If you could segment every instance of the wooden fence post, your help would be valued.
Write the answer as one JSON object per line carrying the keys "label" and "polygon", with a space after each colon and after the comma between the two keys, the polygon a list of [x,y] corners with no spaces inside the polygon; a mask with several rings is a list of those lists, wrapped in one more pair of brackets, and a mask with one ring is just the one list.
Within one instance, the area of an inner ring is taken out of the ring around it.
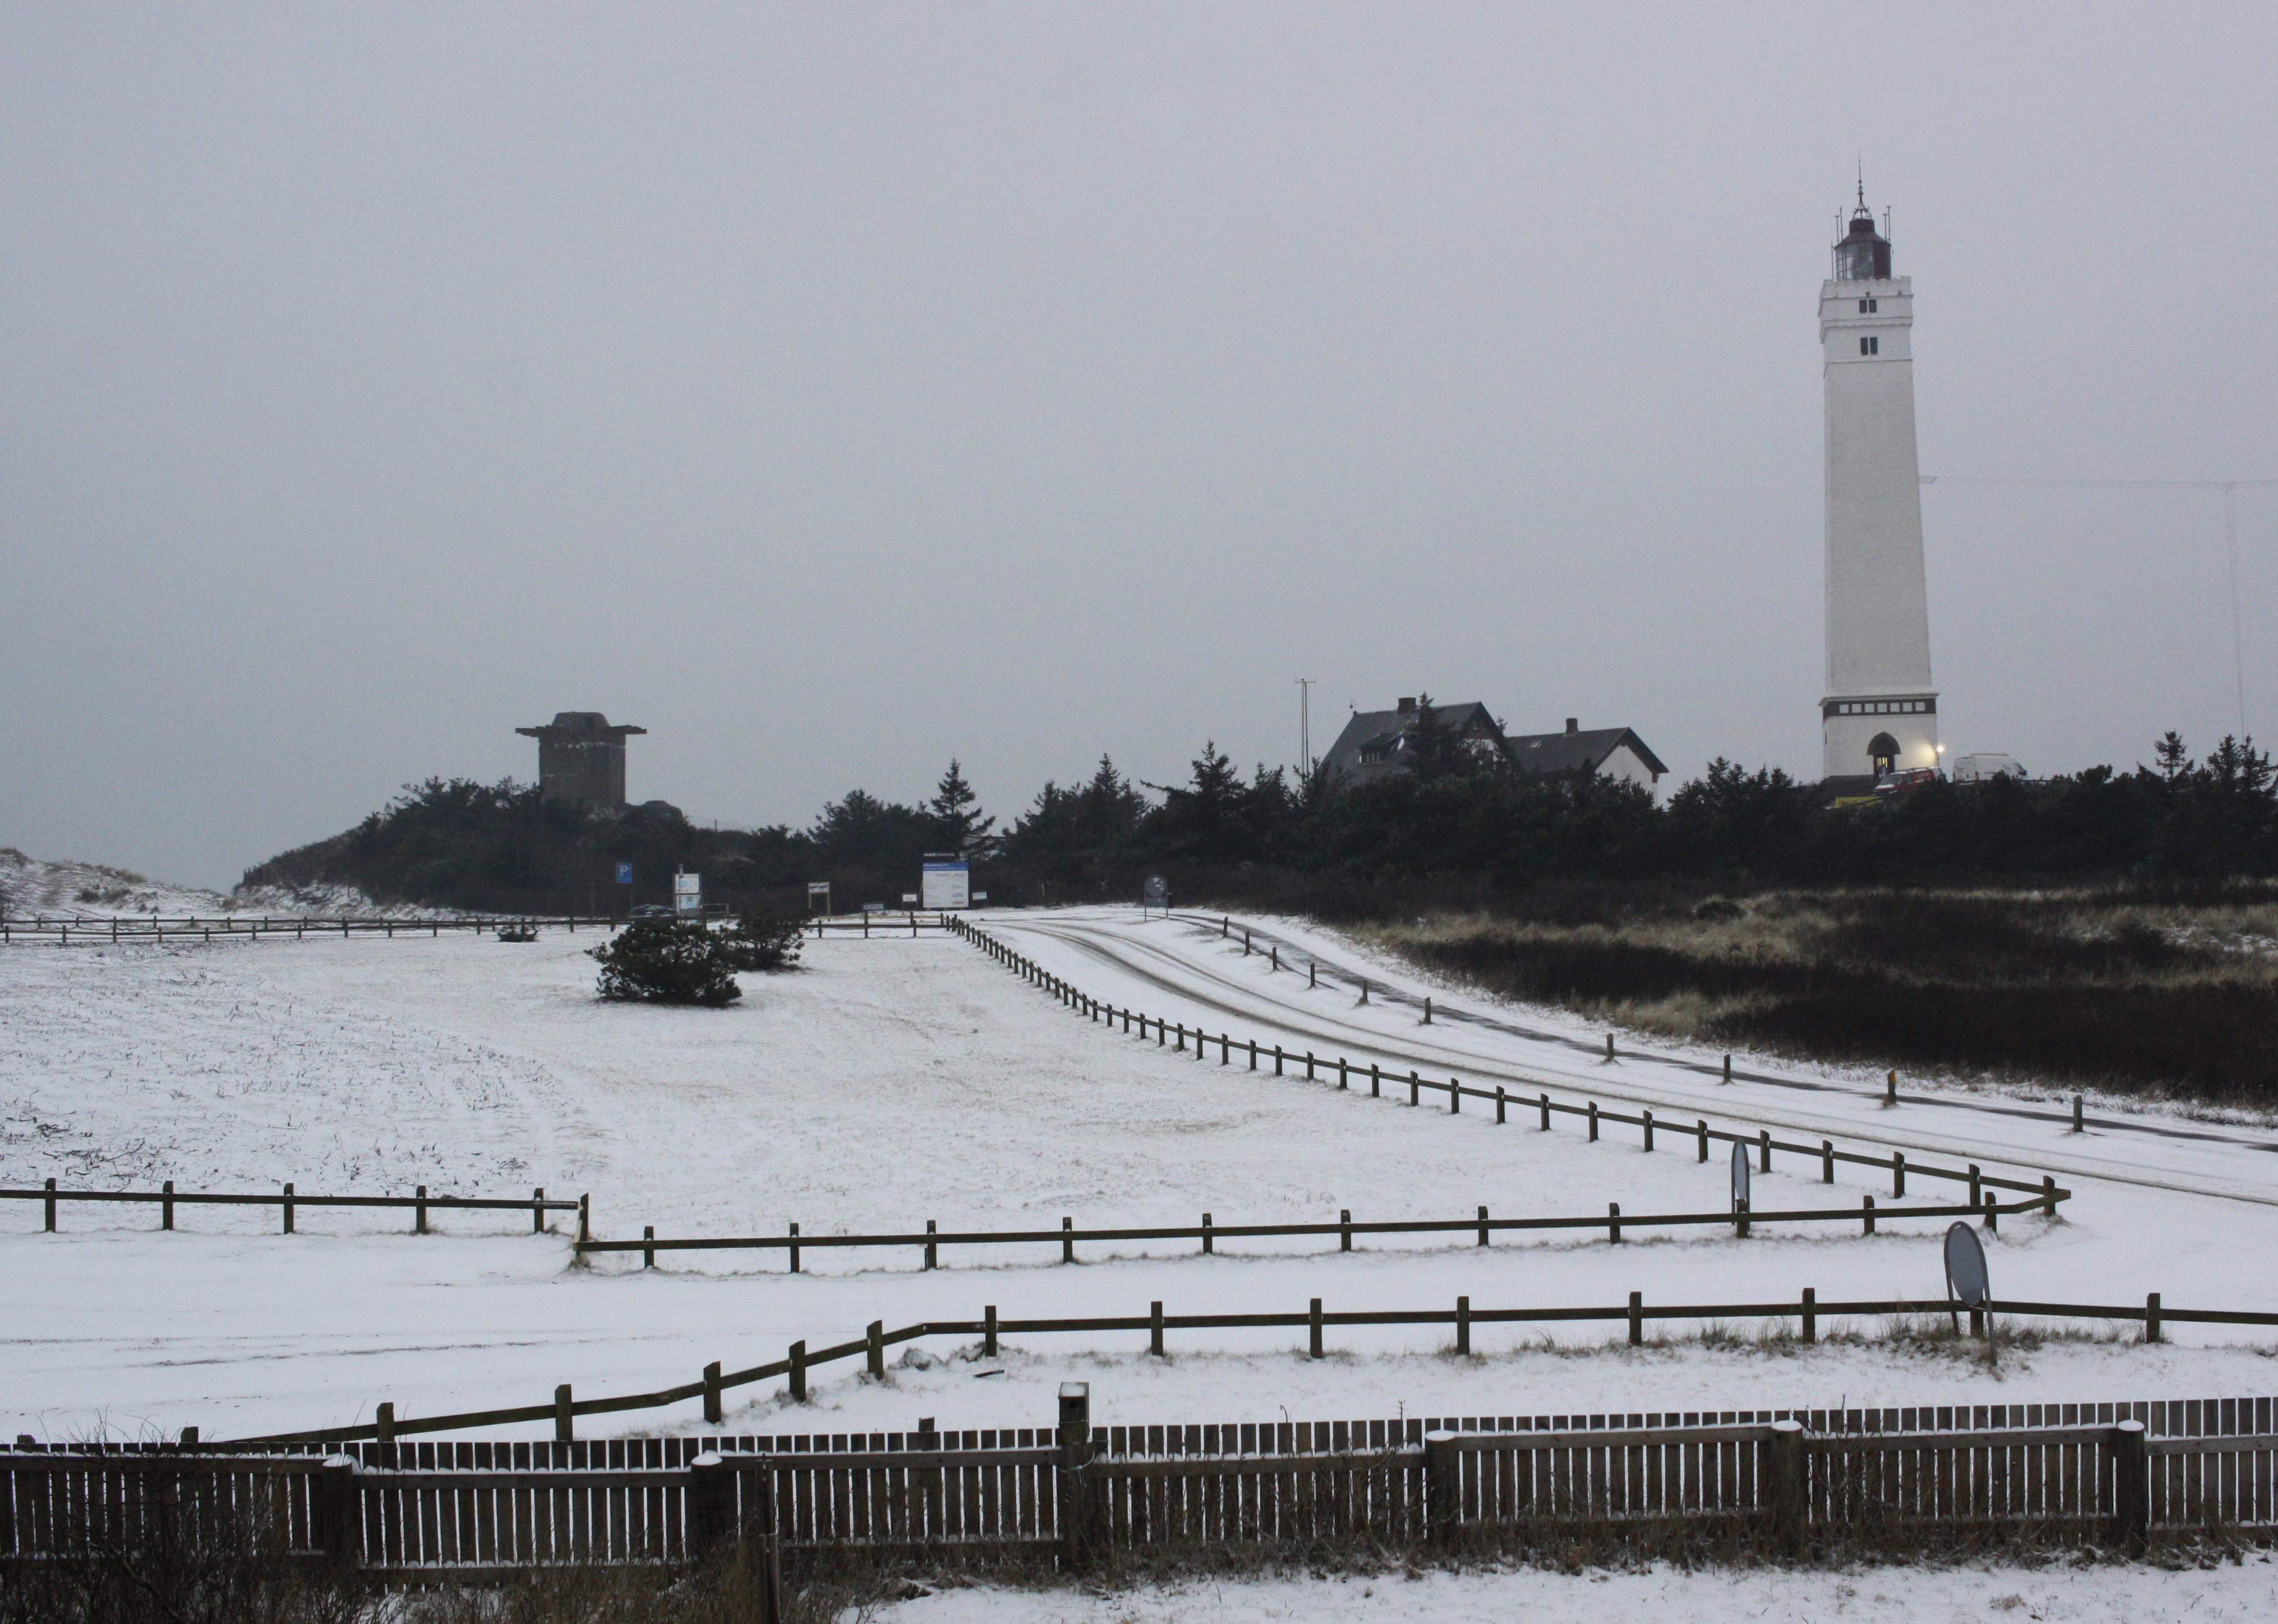
{"label": "wooden fence post", "polygon": [[1708,1127],[1704,1118],[1696,1122],[1697,1150],[1696,1163],[1705,1164],[1708,1159],[1708,1146],[1709,1140]]}
{"label": "wooden fence post", "polygon": [[1551,1102],[1549,1096],[1546,1092],[1540,1095],[1540,1117],[1539,1131],[1548,1132],[1551,1127]]}
{"label": "wooden fence post", "polygon": [[[654,1251],[653,1247],[644,1247],[643,1256],[644,1260],[643,1268],[646,1269],[654,1268]],[[653,1241],[654,1238],[654,1230],[653,1225],[645,1225],[643,1238],[645,1241]]]}
{"label": "wooden fence post", "polygon": [[426,1197],[428,1188],[423,1184],[416,1186],[415,1200],[415,1234],[424,1234],[428,1232]]}
{"label": "wooden fence post", "polygon": [[1620,1210],[1618,1203],[1609,1203],[1609,1236],[1610,1243],[1619,1243],[1621,1239]]}
{"label": "wooden fence post", "polygon": [[2077,1134],[2084,1132],[2084,1124],[2082,1095],[2075,1094],[2072,1101],[2072,1132]]}
{"label": "wooden fence post", "polygon": [[1420,1079],[1417,1071],[1411,1068],[1409,1082],[1409,1106],[1413,1107],[1419,1103]]}
{"label": "wooden fence post", "polygon": [[2111,1532],[2113,1542],[2125,1549],[2140,1550],[2149,1530],[2149,1457],[2144,1423],[2131,1419],[2120,1422],[2113,1428],[2108,1450],[2112,1460],[2114,1512]]}
{"label": "wooden fence post", "polygon": [[1284,1052],[1280,1045],[1276,1045],[1273,1049],[1274,1062],[1274,1074],[1277,1078],[1284,1075]]}
{"label": "wooden fence post", "polygon": [[1833,1185],[1835,1166],[1834,1151],[1831,1141],[1823,1140],[1822,1145],[1823,1184]]}
{"label": "wooden fence post", "polygon": [[1350,1209],[1341,1209],[1340,1219],[1340,1251],[1350,1252],[1352,1248],[1351,1217]]}
{"label": "wooden fence post", "polygon": [[1726,1053],[1723,1057],[1721,1082],[1726,1086],[1731,1083],[1731,1056]]}
{"label": "wooden fence post", "polygon": [[1506,1123],[1506,1093],[1503,1085],[1497,1085],[1495,1090],[1495,1121],[1499,1126]]}
{"label": "wooden fence post", "polygon": [[1449,1114],[1460,1114],[1460,1104],[1462,1094],[1462,1089],[1459,1079],[1451,1076],[1449,1086]]}
{"label": "wooden fence post", "polygon": [[2044,1175],[2042,1185],[2043,1191],[2042,1209],[2046,1216],[2052,1219],[2058,1215],[2058,1202],[2053,1176]]}
{"label": "wooden fence post", "polygon": [[1887,1075],[1886,1093],[1884,1103],[1885,1109],[1895,1107],[1898,1103],[1896,1071],[1892,1070]]}
{"label": "wooden fence post", "polygon": [[1075,1261],[1074,1239],[1068,1235],[1072,1229],[1072,1216],[1064,1216],[1061,1222],[1061,1229],[1063,1232],[1062,1249],[1062,1262],[1073,1264]]}
{"label": "wooden fence post", "polygon": [[1654,1150],[1654,1122],[1652,1113],[1648,1108],[1641,1110],[1642,1148],[1648,1153]]}
{"label": "wooden fence post", "polygon": [[1456,1300],[1456,1317],[1455,1353],[1460,1357],[1468,1357],[1471,1353],[1471,1300],[1468,1295],[1459,1295]]}
{"label": "wooden fence post", "polygon": [[1434,1545],[1451,1544],[1456,1532],[1460,1503],[1460,1460],[1456,1447],[1456,1433],[1436,1429],[1425,1434],[1425,1465],[1427,1537]]}
{"label": "wooden fence post", "polygon": [[294,1184],[289,1181],[284,1184],[281,1203],[282,1221],[282,1232],[287,1234],[294,1233]]}
{"label": "wooden fence post", "polygon": [[1983,1201],[1984,1224],[1988,1233],[1998,1233],[1999,1211],[1997,1200],[1989,1193]]}
{"label": "wooden fence post", "polygon": [[1422,1024],[1426,1025],[1433,1024],[1433,999],[1427,995],[1424,1002],[1424,1011]]}
{"label": "wooden fence post", "polygon": [[572,1387],[570,1384],[562,1384],[556,1386],[554,1397],[554,1428],[555,1442],[567,1445],[574,1440],[572,1402]]}
{"label": "wooden fence post", "polygon": [[[924,1245],[923,1269],[929,1270],[937,1268],[937,1244],[930,1239]],[[937,1233],[937,1220],[928,1219],[926,1232],[929,1237]]]}
{"label": "wooden fence post", "polygon": [[309,1509],[310,1544],[324,1555],[329,1565],[344,1569],[355,1567],[361,1555],[361,1519],[357,1514],[356,1467],[351,1458],[332,1454],[310,1480]]}
{"label": "wooden fence post", "polygon": [[1341,1056],[1338,1061],[1338,1087],[1342,1092],[1349,1089],[1348,1063],[1345,1057]]}
{"label": "wooden fence post", "polygon": [[1162,1301],[1157,1300],[1150,1303],[1150,1353],[1158,1357],[1165,1356],[1164,1334],[1164,1315]]}
{"label": "wooden fence post", "polygon": [[1892,1193],[1894,1198],[1905,1196],[1905,1159],[1903,1152],[1894,1152],[1892,1158],[1893,1178]]}
{"label": "wooden fence post", "polygon": [[375,1440],[379,1465],[385,1468],[393,1468],[396,1463],[395,1425],[394,1406],[393,1401],[381,1401],[375,1407]]}
{"label": "wooden fence post", "polygon": [[2161,1298],[2159,1292],[2147,1293],[2145,1303],[2145,1330],[2144,1340],[2148,1343],[2157,1344],[2162,1340],[2161,1311]]}
{"label": "wooden fence post", "polygon": [[171,1179],[164,1181],[163,1191],[164,1200],[162,1203],[162,1230],[171,1231],[174,1227],[174,1182]]}
{"label": "wooden fence post", "polygon": [[1483,1248],[1490,1245],[1490,1231],[1488,1227],[1489,1209],[1485,1204],[1477,1207],[1477,1246]]}
{"label": "wooden fence post", "polygon": [[1596,1102],[1590,1101],[1587,1107],[1587,1140],[1594,1143],[1599,1138],[1599,1109]]}
{"label": "wooden fence post", "polygon": [[532,1212],[533,1233],[543,1233],[545,1215],[543,1206],[545,1192],[543,1187],[534,1187],[532,1194]]}
{"label": "wooden fence post", "polygon": [[1380,1075],[1379,1064],[1372,1063],[1370,1072],[1372,1098],[1380,1097]]}
{"label": "wooden fence post", "polygon": [[1816,1288],[1804,1287],[1801,1293],[1800,1324],[1800,1340],[1807,1345],[1816,1344]]}
{"label": "wooden fence post", "polygon": [[1862,1196],[1862,1235],[1872,1237],[1876,1232],[1875,1201],[1871,1194]]}
{"label": "wooden fence post", "polygon": [[886,1374],[883,1321],[872,1321],[866,1329],[867,1373],[874,1379],[883,1381]]}
{"label": "wooden fence post", "polygon": [[51,1177],[44,1179],[44,1228],[47,1232],[54,1232],[57,1228],[57,1180]]}
{"label": "wooden fence post", "polygon": [[1088,1382],[1065,1382],[1059,1385],[1058,1438],[1060,1458],[1057,1476],[1058,1520],[1065,1568],[1079,1572],[1089,1565],[1099,1530],[1093,1513],[1092,1448]]}
{"label": "wooden fence post", "polygon": [[1771,1137],[1769,1130],[1761,1130],[1759,1136],[1759,1172],[1768,1172],[1771,1171]]}
{"label": "wooden fence post", "polygon": [[788,1227],[790,1244],[788,1247],[789,1272],[795,1274],[801,1272],[800,1248],[797,1241],[800,1232],[799,1224],[796,1222],[791,1222]]}
{"label": "wooden fence post", "polygon": [[1213,1254],[1212,1216],[1206,1212],[1202,1215],[1202,1251],[1204,1255],[1210,1255]]}
{"label": "wooden fence post", "polygon": [[1632,1291],[1629,1295],[1628,1307],[1628,1340],[1631,1346],[1642,1346],[1643,1336],[1642,1292]]}
{"label": "wooden fence post", "polygon": [[1968,1205],[1974,1208],[1982,1205],[1982,1176],[1979,1163],[1968,1163],[1968,1186],[1969,1189]]}
{"label": "wooden fence post", "polygon": [[801,1340],[791,1343],[788,1352],[788,1389],[790,1399],[797,1403],[805,1403],[807,1399],[806,1343]]}
{"label": "wooden fence post", "polygon": [[722,1423],[723,1413],[722,1399],[721,1362],[715,1360],[703,1368],[702,1377],[704,1385],[703,1400],[703,1416],[707,1424],[717,1426]]}
{"label": "wooden fence post", "polygon": [[998,1323],[998,1310],[996,1305],[987,1305],[984,1310],[983,1323],[983,1353],[985,1357],[998,1357],[999,1350]]}
{"label": "wooden fence post", "polygon": [[[591,1240],[590,1224],[590,1193],[581,1193],[578,1199],[578,1241],[582,1243]],[[424,1231],[424,1208],[421,1214]]]}
{"label": "wooden fence post", "polygon": [[1801,1548],[1805,1526],[1804,1460],[1805,1443],[1803,1423],[1790,1417],[1775,1421],[1763,1455],[1764,1478],[1762,1491],[1767,1519],[1773,1541],[1781,1552],[1793,1555]]}
{"label": "wooden fence post", "polygon": [[685,1513],[688,1556],[701,1560],[731,1538],[736,1529],[735,1484],[730,1470],[717,1452],[707,1451],[691,1461]]}
{"label": "wooden fence post", "polygon": [[1309,1355],[1317,1360],[1324,1357],[1322,1299],[1313,1297],[1310,1303],[1309,1317],[1310,1326]]}

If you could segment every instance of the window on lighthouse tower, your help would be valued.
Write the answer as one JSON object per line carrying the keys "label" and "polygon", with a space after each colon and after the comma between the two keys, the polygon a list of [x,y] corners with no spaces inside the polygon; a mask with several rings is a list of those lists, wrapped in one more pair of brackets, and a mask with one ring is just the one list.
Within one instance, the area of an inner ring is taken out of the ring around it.
{"label": "window on lighthouse tower", "polygon": [[1860,355],[1876,355],[1879,354],[1879,338],[1876,336],[1866,336],[1860,339]]}

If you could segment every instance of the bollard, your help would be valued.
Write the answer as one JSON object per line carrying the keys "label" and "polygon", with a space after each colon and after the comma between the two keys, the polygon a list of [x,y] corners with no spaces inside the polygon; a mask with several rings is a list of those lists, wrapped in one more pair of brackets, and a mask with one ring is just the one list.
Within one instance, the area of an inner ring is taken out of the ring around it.
{"label": "bollard", "polygon": [[989,1304],[984,1309],[983,1324],[983,1356],[993,1358],[998,1356],[998,1318],[997,1306]]}
{"label": "bollard", "polygon": [[556,1386],[554,1397],[554,1425],[556,1443],[565,1445],[574,1442],[572,1396],[572,1384],[563,1384]]}
{"label": "bollard", "polygon": [[1761,1130],[1759,1137],[1760,1155],[1758,1171],[1769,1173],[1771,1170],[1771,1137],[1769,1130]]}
{"label": "bollard", "polygon": [[1609,1242],[1617,1243],[1621,1240],[1620,1211],[1618,1203],[1609,1203]]}
{"label": "bollard", "polygon": [[1506,1097],[1505,1089],[1501,1084],[1495,1087],[1495,1121],[1499,1126],[1506,1123]]}
{"label": "bollard", "polygon": [[1816,1344],[1816,1288],[1807,1287],[1802,1289],[1800,1317],[1800,1340],[1807,1345]]}
{"label": "bollard", "polygon": [[1348,1063],[1346,1059],[1341,1056],[1338,1061],[1338,1087],[1340,1091],[1345,1091],[1349,1089]]}
{"label": "bollard", "polygon": [[871,1379],[883,1381],[886,1374],[883,1321],[872,1321],[866,1329],[866,1355],[867,1371]]}
{"label": "bollard", "polygon": [[1654,1150],[1654,1122],[1651,1109],[1646,1109],[1641,1111],[1642,1138],[1642,1148],[1648,1153]]}
{"label": "bollard", "polygon": [[1213,1252],[1214,1238],[1212,1232],[1212,1216],[1206,1211],[1202,1216],[1202,1251],[1204,1255],[1212,1255]]}
{"label": "bollard", "polygon": [[1449,1114],[1460,1114],[1460,1105],[1462,1094],[1462,1088],[1458,1079],[1451,1077],[1449,1084]]}
{"label": "bollard", "polygon": [[1309,989],[1318,988],[1318,962],[1309,960]]}
{"label": "bollard", "polygon": [[1280,968],[1278,956],[1278,943],[1271,945],[1270,951],[1270,969],[1272,972],[1278,972]]}
{"label": "bollard", "polygon": [[1421,1024],[1427,1025],[1433,1024],[1432,1016],[1432,998],[1426,995],[1424,1003],[1424,1011],[1423,1019]]}
{"label": "bollard", "polygon": [[284,1184],[281,1205],[282,1216],[282,1232],[287,1234],[294,1233],[294,1186],[291,1181]]}
{"label": "bollard", "polygon": [[1708,1159],[1708,1128],[1705,1120],[1697,1120],[1696,1125],[1697,1146],[1697,1163],[1705,1164]]}
{"label": "bollard", "polygon": [[2077,1134],[2084,1132],[2084,1125],[2083,1102],[2083,1096],[2077,1094],[2073,1096],[2072,1104],[2072,1132]]}
{"label": "bollard", "polygon": [[1730,1085],[1732,1079],[1731,1056],[1728,1053],[1723,1056],[1721,1082],[1725,1085]]}
{"label": "bollard", "polygon": [[1064,1216],[1060,1224],[1063,1233],[1062,1248],[1062,1263],[1074,1263],[1075,1260],[1074,1241],[1070,1235],[1073,1224],[1072,1216]]}
{"label": "bollard", "polygon": [[1831,1141],[1823,1140],[1822,1149],[1823,1169],[1823,1183],[1831,1186],[1834,1182],[1835,1155]]}
{"label": "bollard", "polygon": [[1471,1319],[1470,1299],[1466,1294],[1456,1298],[1455,1353],[1457,1357],[1468,1357],[1471,1353]]}
{"label": "bollard", "polygon": [[1546,1092],[1540,1095],[1540,1119],[1539,1131],[1548,1132],[1551,1127],[1551,1105],[1550,1097]]}
{"label": "bollard", "polygon": [[1628,1340],[1631,1346],[1642,1346],[1643,1338],[1642,1332],[1643,1322],[1641,1292],[1633,1291],[1629,1293],[1628,1308]]}
{"label": "bollard", "polygon": [[1409,1105],[1413,1107],[1418,1104],[1420,1081],[1418,1072],[1411,1069],[1409,1082]]}
{"label": "bollard", "polygon": [[1315,1068],[1316,1064],[1315,1056],[1311,1051],[1308,1051],[1305,1056],[1305,1078],[1309,1082],[1316,1080]]}
{"label": "bollard", "polygon": [[1606,1035],[1604,1064],[1614,1064],[1616,1060],[1615,1038],[1613,1033],[1609,1033]]}
{"label": "bollard", "polygon": [[1309,1313],[1309,1356],[1317,1360],[1323,1357],[1323,1326],[1322,1299],[1315,1298],[1311,1300]]}
{"label": "bollard", "polygon": [[1365,1006],[1368,1003],[1368,985],[1364,978],[1359,983],[1360,990],[1359,1004]]}
{"label": "bollard", "polygon": [[[653,1247],[645,1247],[643,1254],[644,1260],[643,1266],[644,1269],[654,1268],[654,1251]],[[654,1230],[653,1225],[645,1225],[643,1238],[645,1242],[653,1242],[654,1238]]]}
{"label": "bollard", "polygon": [[1888,1072],[1886,1082],[1886,1096],[1884,1103],[1885,1108],[1895,1107],[1898,1102],[1896,1073],[1894,1070]]}
{"label": "bollard", "polygon": [[721,1363],[715,1360],[703,1368],[702,1377],[704,1386],[703,1399],[703,1414],[707,1424],[717,1425],[722,1422],[723,1413],[722,1401]]}
{"label": "bollard", "polygon": [[1379,1065],[1372,1062],[1370,1070],[1371,1089],[1371,1098],[1380,1098],[1380,1073]]}
{"label": "bollard", "polygon": [[1599,1109],[1595,1101],[1588,1102],[1587,1111],[1587,1138],[1590,1142],[1595,1142],[1599,1137]]}
{"label": "bollard", "polygon": [[1892,1193],[1894,1198],[1904,1196],[1906,1193],[1905,1178],[1905,1159],[1903,1152],[1894,1152],[1892,1158],[1893,1178]]}
{"label": "bollard", "polygon": [[1351,1216],[1350,1209],[1341,1209],[1340,1219],[1341,1251],[1349,1253],[1352,1249]]}

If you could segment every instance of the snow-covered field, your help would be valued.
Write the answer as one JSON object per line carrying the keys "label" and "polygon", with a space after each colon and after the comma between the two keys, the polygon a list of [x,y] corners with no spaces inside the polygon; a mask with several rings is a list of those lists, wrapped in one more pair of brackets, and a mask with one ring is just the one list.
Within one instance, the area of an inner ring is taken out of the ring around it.
{"label": "snow-covered field", "polygon": [[1794,1624],[1845,1620],[1949,1624],[2061,1620],[2072,1624],[2241,1624],[2278,1613],[2278,1562],[2259,1552],[2233,1566],[2171,1571],[2149,1567],[1900,1567],[1826,1573],[1770,1570],[1725,1572],[1656,1567],[1644,1572],[1385,1575],[1316,1580],[1210,1581],[1104,1595],[1013,1591],[994,1588],[952,1589],[879,1610],[875,1616],[892,1624],[1266,1624],[1427,1620],[1438,1624],[1504,1624],[1517,1617],[1540,1617],[1570,1624],[1612,1624],[1647,1617],[1725,1624],[1742,1620]]}
{"label": "snow-covered field", "polygon": [[[801,974],[745,978],[745,1000],[723,1011],[598,1004],[585,932],[527,945],[461,938],[16,949],[0,955],[0,1182],[302,1191],[590,1195],[601,1236],[857,1231],[1133,1223],[1443,1216],[1716,1209],[1725,1175],[1673,1137],[1647,1156],[1630,1132],[1591,1146],[1569,1117],[1547,1135],[1516,1111],[1509,1126],[1188,1058],[1085,1021],[959,942],[937,936],[810,942]],[[11,1310],[0,1337],[0,1425],[50,1437],[202,1429],[208,1438],[363,1420],[386,1398],[404,1415],[541,1400],[565,1380],[584,1397],[689,1381],[711,1359],[733,1368],[857,1335],[868,1321],[1013,1316],[1277,1309],[1521,1305],[1748,1300],[1937,1295],[1940,1223],[1891,1218],[1872,1240],[1850,1229],[1661,1239],[1372,1242],[1349,1257],[1306,1242],[1128,1245],[1064,1268],[1052,1247],[951,1253],[929,1274],[913,1253],[810,1251],[798,1277],[772,1253],[681,1254],[646,1274],[635,1256],[572,1269],[565,1235],[455,1214],[417,1238],[393,1215],[304,1208],[291,1239],[264,1209],[186,1208],[171,1235],[146,1207],[65,1207],[59,1235],[42,1235],[35,1202],[0,1205],[0,1260]],[[2077,1194],[2062,1223],[2010,1219],[1991,1247],[1996,1291],[2011,1298],[2269,1308],[2278,1219],[2264,1133],[2140,1113],[2070,1137],[2057,1113],[1984,1095],[1921,1094],[1884,1112],[1869,1078],[1750,1062],[1729,1088],[1669,1049],[1597,1066],[1594,1032],[1442,989],[1433,1027],[1386,992],[1434,990],[1380,964],[1369,1007],[1189,923],[1073,910],[983,920],[1097,995],[1221,1030],[1364,1060],[1412,1056],[1470,1079],[1531,1079],[1575,1097],[1666,1101],[1670,1112],[2057,1173]],[[751,1388],[731,1429],[768,1432],[1047,1424],[1058,1380],[1083,1376],[1102,1423],[2178,1398],[2268,1393],[2278,1378],[2265,1335],[2171,1325],[2176,1346],[2058,1341],[1984,1364],[1882,1345],[1603,1348],[1609,1326],[1562,1330],[1557,1346],[1482,1327],[1471,1361],[1441,1356],[1442,1330],[1339,1331],[1318,1364],[1285,1331],[1176,1334],[1166,1362],[1146,1357],[1143,1336],[1028,1339],[985,1367],[931,1344],[879,1385],[831,1366],[803,1409]],[[1757,1181],[1757,1206],[1846,1204],[1888,1186],[1863,1169],[1831,1193],[1801,1159]],[[594,1419],[593,1430],[690,1430],[694,1407]],[[1280,939],[1347,968],[1364,963],[1349,943],[1273,925]]]}

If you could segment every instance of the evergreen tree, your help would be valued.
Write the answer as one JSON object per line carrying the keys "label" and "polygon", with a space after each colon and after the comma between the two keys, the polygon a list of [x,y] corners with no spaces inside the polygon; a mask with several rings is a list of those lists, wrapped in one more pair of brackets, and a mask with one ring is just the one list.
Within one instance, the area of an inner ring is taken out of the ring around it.
{"label": "evergreen tree", "polygon": [[954,852],[972,861],[986,857],[998,842],[993,833],[996,819],[982,814],[975,794],[962,774],[959,762],[953,757],[937,786],[936,794],[925,809],[939,850]]}

